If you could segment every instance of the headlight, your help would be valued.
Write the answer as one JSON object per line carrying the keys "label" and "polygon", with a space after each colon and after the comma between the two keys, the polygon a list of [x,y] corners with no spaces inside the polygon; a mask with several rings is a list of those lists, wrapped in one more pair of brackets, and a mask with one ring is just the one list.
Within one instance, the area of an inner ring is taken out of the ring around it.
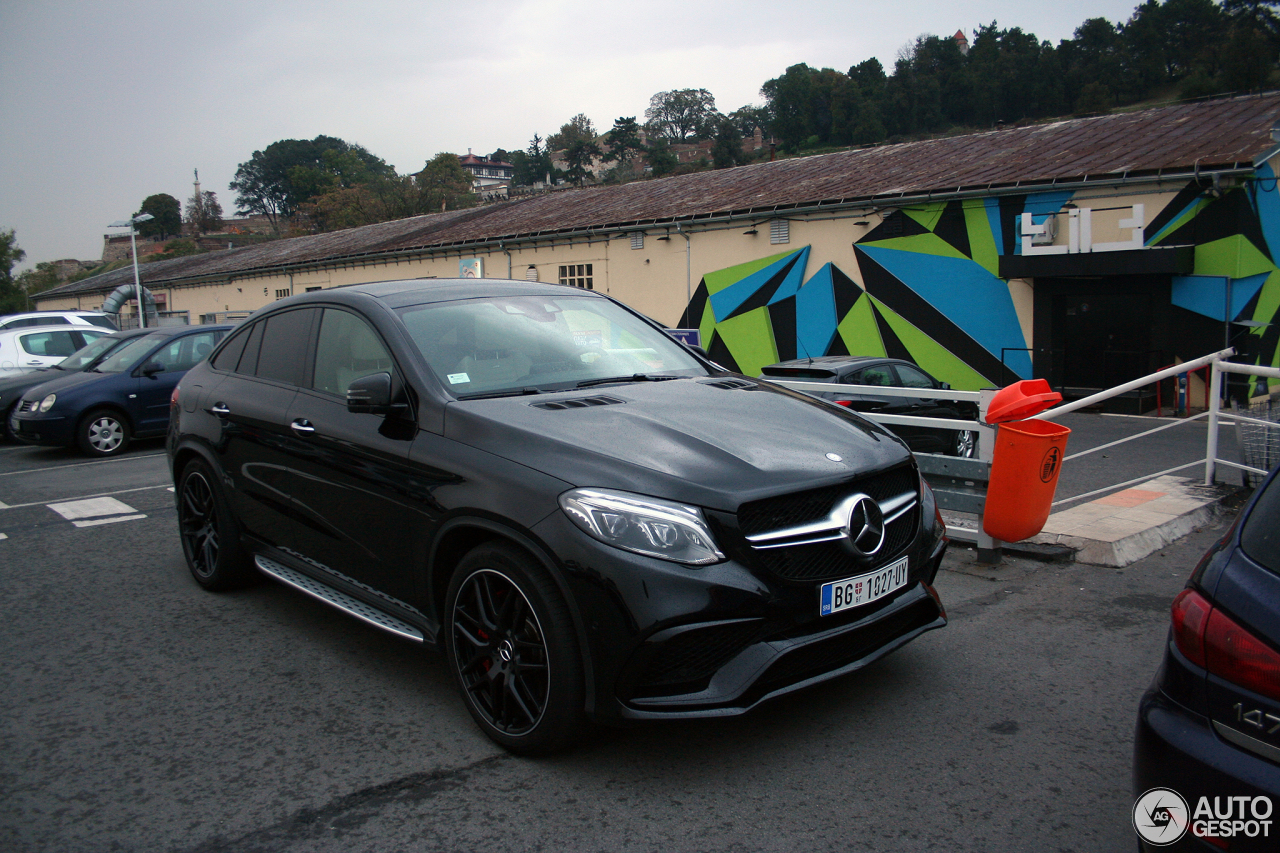
{"label": "headlight", "polygon": [[633,552],[690,565],[705,565],[721,561],[724,557],[715,544],[701,512],[697,508],[624,492],[592,489],[575,489],[561,495],[559,501],[563,510],[574,523],[590,535],[606,544]]}
{"label": "headlight", "polygon": [[49,411],[55,403],[57,398],[56,394],[49,394],[40,401],[37,408],[40,413],[44,413]]}

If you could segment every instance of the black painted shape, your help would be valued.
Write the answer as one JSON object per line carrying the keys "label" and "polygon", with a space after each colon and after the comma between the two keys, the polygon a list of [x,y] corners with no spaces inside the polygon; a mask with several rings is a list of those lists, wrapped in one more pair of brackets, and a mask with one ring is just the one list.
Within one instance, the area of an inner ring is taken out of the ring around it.
{"label": "black painted shape", "polygon": [[[994,384],[999,384],[993,377],[1005,375],[1007,371],[998,358],[990,353],[959,326],[877,263],[864,252],[854,248],[869,293],[933,339]],[[885,340],[886,350],[890,343]]]}
{"label": "black painted shape", "polygon": [[873,303],[872,308],[874,317],[887,357],[904,360],[915,363],[915,359],[893,330],[887,321]]}
{"label": "black painted shape", "polygon": [[796,301],[794,295],[767,306],[779,361],[787,361],[804,355],[813,356],[821,355],[821,353],[797,353],[796,316]]}
{"label": "black painted shape", "polygon": [[699,328],[710,296],[704,280],[701,280],[683,314],[680,319],[678,328],[690,329]]}
{"label": "black painted shape", "polygon": [[[1202,189],[1192,181],[1178,193],[1152,220],[1144,229],[1144,243],[1158,233],[1201,195]],[[1155,245],[1172,245],[1169,234]]]}
{"label": "black painted shape", "polygon": [[837,323],[841,322],[863,294],[862,288],[859,286],[838,267],[833,264],[831,270],[832,284],[835,304]]}
{"label": "black painted shape", "polygon": [[963,202],[959,200],[953,200],[946,205],[934,230],[934,234],[962,253],[966,257],[972,259],[970,240],[964,213]]}
{"label": "black painted shape", "polygon": [[720,322],[745,314],[755,309],[767,306],[770,301],[803,254],[803,252],[797,252],[790,260],[763,285],[727,317],[716,319]]}
{"label": "black painted shape", "polygon": [[1162,243],[1200,245],[1239,234],[1249,240],[1269,261],[1273,260],[1258,217],[1244,192],[1240,190],[1232,190],[1206,207],[1185,224],[1170,234]]}
{"label": "black painted shape", "polygon": [[1191,274],[1194,269],[1194,246],[1163,246],[1132,250],[1046,255],[1002,255],[999,259],[999,276],[1004,279],[1017,278],[1143,275],[1160,274]]}
{"label": "black painted shape", "polygon": [[1026,195],[1001,197],[999,203],[999,215],[1002,238],[1003,242],[1004,256],[1012,256],[1016,254],[1019,237],[1019,219],[1024,210]]}
{"label": "black painted shape", "polygon": [[722,338],[719,334],[713,334],[711,342],[706,349],[712,361],[729,371],[740,372],[740,367]]}
{"label": "black painted shape", "polygon": [[867,234],[859,243],[871,243],[875,241],[920,235],[929,233],[928,229],[906,214],[899,210],[894,210],[885,216],[884,220]]}
{"label": "black painted shape", "polygon": [[847,356],[851,354],[841,334],[838,333],[834,335],[832,342],[824,355],[837,356]]}

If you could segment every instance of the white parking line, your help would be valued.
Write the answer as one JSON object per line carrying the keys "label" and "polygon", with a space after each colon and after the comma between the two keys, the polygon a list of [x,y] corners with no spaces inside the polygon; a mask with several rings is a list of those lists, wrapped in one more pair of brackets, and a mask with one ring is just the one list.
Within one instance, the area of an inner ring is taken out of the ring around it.
{"label": "white parking line", "polygon": [[126,514],[137,512],[134,508],[112,497],[100,497],[95,498],[48,504],[49,509],[61,515],[68,520],[73,520]]}
{"label": "white parking line", "polygon": [[95,461],[73,463],[57,466],[5,472],[0,472],[0,477],[43,472],[68,468],[84,467],[109,464],[114,464],[151,458],[164,457],[164,453],[150,454]]}
{"label": "white parking line", "polygon": [[143,519],[147,517],[144,513],[135,515],[121,516],[83,521],[72,521],[73,525],[78,528],[90,527],[131,520]]}
{"label": "white parking line", "polygon": [[[79,500],[138,492],[159,489],[165,489],[172,492],[175,488],[171,486],[150,486],[148,487],[141,487],[85,496],[72,500]],[[38,506],[45,506],[49,505],[49,501],[38,501],[22,504],[4,506],[0,508],[5,509],[17,509]]]}

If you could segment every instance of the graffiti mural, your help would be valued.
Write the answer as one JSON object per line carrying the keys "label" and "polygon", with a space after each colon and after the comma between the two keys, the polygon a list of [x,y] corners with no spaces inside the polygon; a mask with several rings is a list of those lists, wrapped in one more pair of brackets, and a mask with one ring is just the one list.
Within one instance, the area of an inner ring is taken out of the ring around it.
{"label": "graffiti mural", "polygon": [[[1028,333],[1031,317],[1019,316],[1010,283],[998,276],[1001,256],[1020,254],[1019,223],[1025,211],[1038,223],[1073,200],[1070,192],[1055,192],[995,199],[953,200],[893,212],[854,245],[855,275],[829,263],[810,273],[808,246],[705,274],[685,311],[681,326],[700,329],[704,346],[717,362],[751,376],[775,361],[823,355],[870,355],[910,359],[953,387],[970,391],[1033,376]],[[1195,267],[1191,275],[1172,276],[1170,301],[1176,307],[1228,326],[1234,345],[1253,363],[1280,366],[1280,274],[1270,246],[1280,246],[1280,193],[1274,173],[1265,165],[1248,185],[1219,192],[1191,184],[1160,210],[1153,210],[1142,234],[1145,246],[1195,246]]]}

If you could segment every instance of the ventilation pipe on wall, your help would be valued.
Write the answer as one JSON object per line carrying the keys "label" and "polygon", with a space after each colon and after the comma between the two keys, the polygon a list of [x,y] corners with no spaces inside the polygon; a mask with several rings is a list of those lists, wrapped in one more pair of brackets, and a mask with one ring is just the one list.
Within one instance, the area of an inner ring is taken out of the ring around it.
{"label": "ventilation pipe on wall", "polygon": [[[102,306],[101,311],[108,314],[119,315],[122,308],[130,299],[135,297],[135,283],[121,284],[107,297]],[[157,307],[154,297],[150,290],[143,286],[141,293],[145,308],[140,306],[140,314],[144,309],[148,317],[158,318]]]}

